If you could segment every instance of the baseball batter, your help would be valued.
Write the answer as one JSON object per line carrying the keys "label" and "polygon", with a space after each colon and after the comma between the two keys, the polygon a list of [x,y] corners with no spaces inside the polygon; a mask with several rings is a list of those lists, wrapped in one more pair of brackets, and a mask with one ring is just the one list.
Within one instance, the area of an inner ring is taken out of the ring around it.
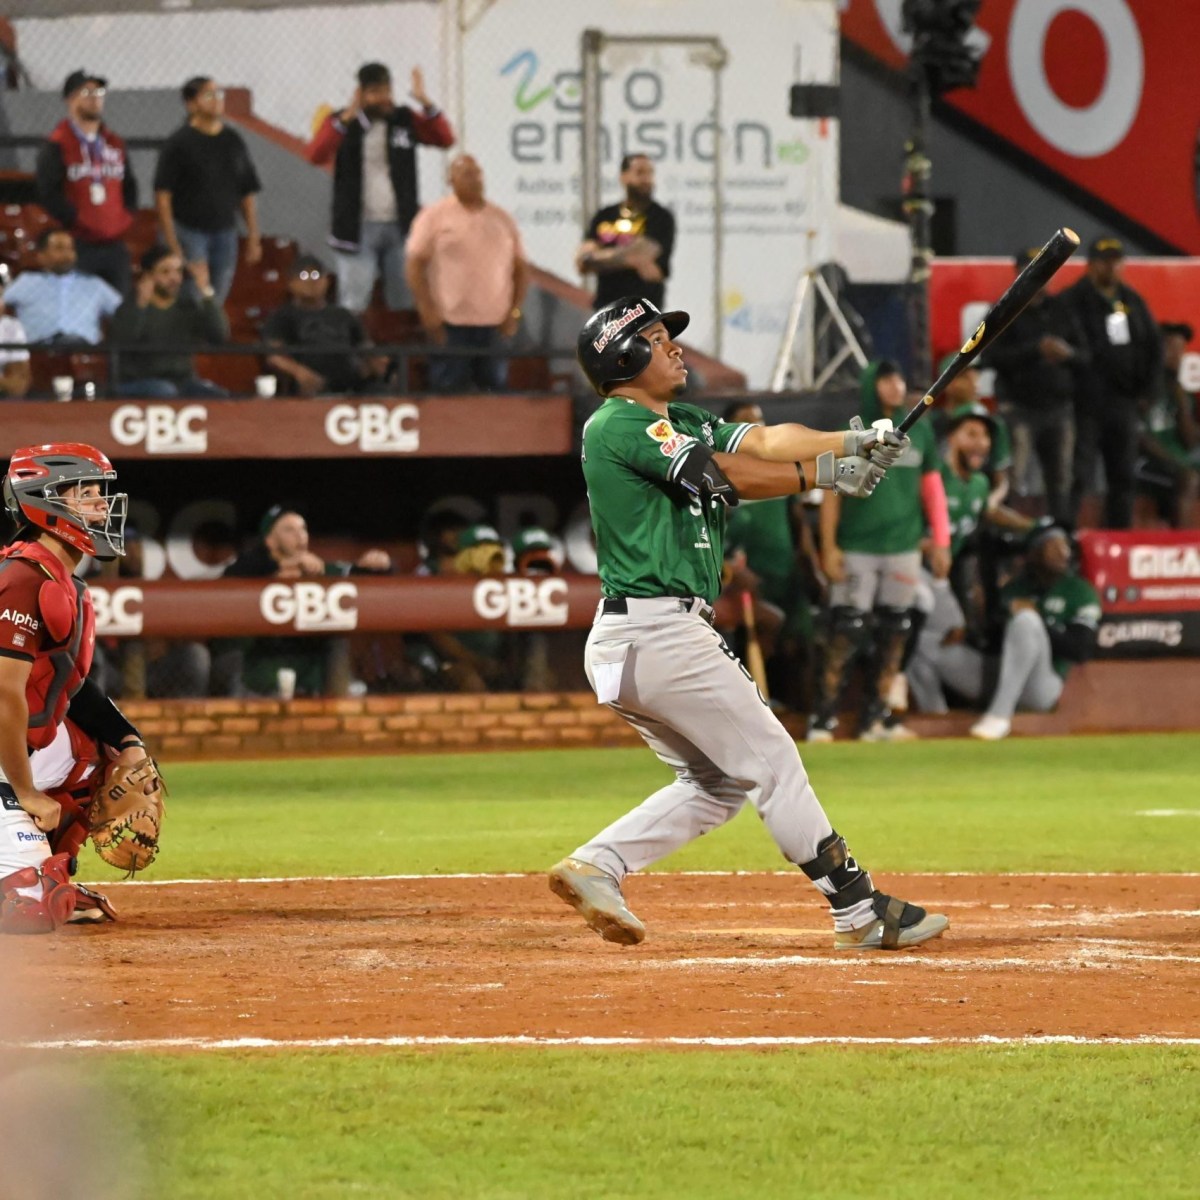
{"label": "baseball batter", "polygon": [[632,725],[677,778],[551,869],[550,887],[608,942],[639,944],[646,930],[623,900],[621,880],[730,820],[749,799],[786,858],[804,871],[831,904],[837,949],[857,950],[911,947],[942,934],[948,919],[879,892],[834,829],[817,799],[794,743],[759,695],[749,676],[711,625],[712,603],[719,591],[726,509],[739,501],[797,494],[814,485],[865,498],[907,447],[907,439],[857,427],[843,433],[822,433],[797,425],[725,423],[703,409],[675,402],[688,377],[676,339],[689,322],[686,312],[661,313],[645,299],[627,298],[598,310],[580,332],[579,362],[604,402],[583,430],[583,467],[589,494],[603,596],[586,649],[586,670],[596,696]]}
{"label": "baseball batter", "polygon": [[[117,476],[106,456],[89,445],[59,442],[15,451],[3,483],[4,506],[18,528],[15,538],[0,551],[0,933],[46,933],[68,922],[116,919],[105,896],[70,881],[74,857],[89,834],[90,779],[103,747],[112,769],[140,767],[148,762],[140,734],[89,677],[95,636],[93,608],[86,587],[72,574],[85,554],[108,560],[122,555],[127,496],[110,490]],[[102,786],[108,783],[107,768],[100,773]]]}

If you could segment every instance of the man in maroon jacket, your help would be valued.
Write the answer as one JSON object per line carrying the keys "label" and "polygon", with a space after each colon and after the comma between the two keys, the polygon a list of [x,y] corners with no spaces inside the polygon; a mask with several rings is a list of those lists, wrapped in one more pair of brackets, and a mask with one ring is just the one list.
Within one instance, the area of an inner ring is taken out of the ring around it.
{"label": "man in maroon jacket", "polygon": [[392,309],[404,308],[408,300],[404,266],[404,243],[418,206],[416,146],[422,144],[449,148],[456,140],[448,121],[426,94],[421,69],[413,68],[410,91],[420,110],[394,103],[390,71],[381,63],[368,63],[358,70],[358,86],[349,107],[328,115],[308,149],[309,160],[318,165],[334,162],[331,244],[337,253],[338,303],[356,314],[367,309],[375,281],[382,268],[386,304]]}
{"label": "man in maroon jacket", "polygon": [[39,203],[76,238],[78,270],[101,277],[123,294],[128,294],[131,282],[130,255],[122,238],[132,224],[132,213],[137,207],[137,183],[129,167],[125,143],[102,122],[107,80],[93,73],[78,69],[68,76],[62,89],[69,115],[52,132],[37,158],[36,171]]}

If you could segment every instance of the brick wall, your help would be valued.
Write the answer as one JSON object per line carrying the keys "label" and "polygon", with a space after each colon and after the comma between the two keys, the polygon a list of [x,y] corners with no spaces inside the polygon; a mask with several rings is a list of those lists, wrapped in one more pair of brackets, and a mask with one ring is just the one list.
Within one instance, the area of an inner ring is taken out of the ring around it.
{"label": "brick wall", "polygon": [[235,699],[139,701],[124,702],[121,707],[164,761],[206,758],[256,757],[297,753],[385,752],[639,744],[640,740],[625,722],[597,704],[592,693],[463,695],[447,694],[385,696],[356,699],[239,700]]}

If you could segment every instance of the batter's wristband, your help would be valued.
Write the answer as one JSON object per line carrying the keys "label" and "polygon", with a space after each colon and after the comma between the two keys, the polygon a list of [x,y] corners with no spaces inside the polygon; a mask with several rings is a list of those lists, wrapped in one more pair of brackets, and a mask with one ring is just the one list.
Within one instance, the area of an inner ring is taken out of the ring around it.
{"label": "batter's wristband", "polygon": [[798,460],[795,465],[799,481],[799,493],[802,494],[808,491],[809,488],[805,472],[801,463]]}

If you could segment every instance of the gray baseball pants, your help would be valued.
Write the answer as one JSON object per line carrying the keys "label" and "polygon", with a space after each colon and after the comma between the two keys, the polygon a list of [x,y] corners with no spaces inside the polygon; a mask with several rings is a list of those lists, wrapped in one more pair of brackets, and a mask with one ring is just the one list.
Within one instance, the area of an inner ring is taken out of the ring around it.
{"label": "gray baseball pants", "polygon": [[[1056,706],[1065,682],[1054,670],[1051,643],[1046,627],[1038,613],[1024,609],[1014,615],[1006,625],[999,663],[999,674],[994,693],[986,711],[990,715],[1010,719],[1018,708],[1039,712],[1049,712]],[[969,699],[981,702],[985,696],[989,670],[996,662],[969,645],[941,646],[937,656],[937,670],[941,681]]]}
{"label": "gray baseball pants", "polygon": [[[627,599],[628,615],[605,614],[602,605],[587,643],[585,664],[599,703],[607,703],[636,729],[677,778],[575,851],[574,856],[622,879],[627,873],[644,868],[731,819],[749,799],[786,858],[797,865],[814,860],[819,844],[833,829],[813,790],[794,742],[763,701],[753,681],[702,614],[712,611],[701,601],[666,598]],[[861,923],[860,914],[844,914]]]}

